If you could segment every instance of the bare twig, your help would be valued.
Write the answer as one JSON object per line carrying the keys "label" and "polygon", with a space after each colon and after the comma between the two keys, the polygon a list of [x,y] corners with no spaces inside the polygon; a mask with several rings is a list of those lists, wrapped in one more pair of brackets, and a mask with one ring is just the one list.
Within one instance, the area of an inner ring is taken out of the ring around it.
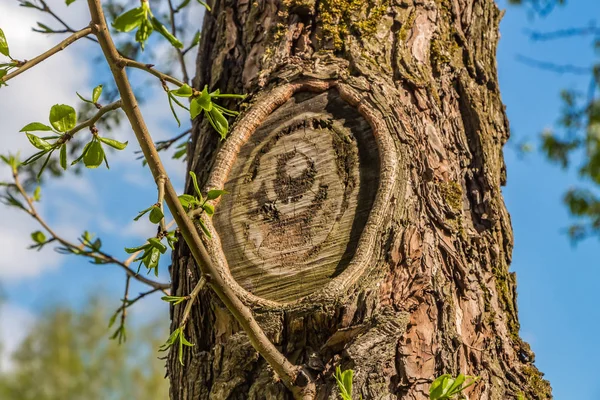
{"label": "bare twig", "polygon": [[163,214],[163,218],[160,221],[159,225],[162,232],[166,232],[166,227],[164,215],[164,205],[165,185],[166,177],[164,176],[160,176],[156,179],[156,183],[158,191],[158,198],[157,203],[159,208]]}
{"label": "bare twig", "polygon": [[526,30],[525,33],[529,35],[531,40],[538,41],[546,41],[567,38],[575,36],[588,36],[586,35],[596,36],[600,35],[600,29],[594,25],[584,27],[570,28],[547,32],[542,32],[530,30]]}
{"label": "bare twig", "polygon": [[54,47],[31,60],[25,62],[17,69],[13,72],[6,75],[2,78],[0,78],[0,81],[6,82],[33,67],[57,53],[63,50],[71,44],[79,39],[88,35],[93,31],[90,27],[86,27],[70,36]]}
{"label": "bare twig", "polygon": [[557,64],[549,62],[542,61],[530,58],[522,55],[518,55],[516,59],[524,64],[532,67],[549,71],[561,74],[567,73],[572,74],[581,75],[585,75],[589,74],[593,70],[590,68],[584,67],[567,64]]}
{"label": "bare twig", "polygon": [[[219,269],[214,265],[193,222],[188,216],[179,201],[178,196],[169,179],[151,138],[124,68],[130,62],[119,55],[108,29],[100,0],[87,0],[92,17],[93,27],[106,59],[109,64],[123,103],[123,107],[152,173],[155,179],[165,175],[165,199],[186,243],[189,247],[196,262],[200,268],[209,285],[233,315],[246,333],[251,344],[265,359],[297,399],[314,399],[314,384],[309,376],[301,368],[290,363],[268,338],[255,319],[251,311],[237,296],[231,287],[226,284]],[[156,75],[150,67],[143,68]],[[303,380],[296,380],[301,373]]]}
{"label": "bare twig", "polygon": [[[154,144],[158,152],[163,151],[168,149],[175,143],[184,137],[191,134],[191,128],[172,138],[166,140],[158,141]],[[135,153],[137,154],[141,154],[141,150],[136,150]],[[144,155],[140,155],[137,159],[142,159]]]}
{"label": "bare twig", "polygon": [[[42,6],[38,6],[34,4],[29,7],[34,8],[42,12],[46,13],[50,15],[65,28],[61,30],[54,30],[50,32],[38,30],[33,27],[33,31],[43,33],[55,33],[53,34],[62,33],[73,33],[78,32],[70,26],[51,9],[44,0],[38,0]],[[97,43],[96,39],[92,37],[86,36],[86,39]]]}
{"label": "bare twig", "polygon": [[30,196],[28,196],[19,179],[18,173],[13,172],[14,186],[26,202],[29,208],[27,212],[30,216],[34,218],[53,239],[69,249],[78,250],[82,254],[89,258],[98,259],[105,263],[116,264],[123,268],[127,274],[129,276],[145,284],[158,290],[166,289],[170,288],[170,284],[160,283],[147,278],[138,274],[129,268],[129,263],[122,262],[107,254],[101,251],[87,252],[81,252],[80,246],[63,238],[56,233],[38,213]]}
{"label": "bare twig", "polygon": [[184,83],[169,75],[160,72],[154,69],[152,64],[146,64],[130,59],[126,59],[122,57],[117,53],[118,57],[115,62],[119,63],[114,67],[121,68],[124,66],[143,70],[157,77],[162,81],[168,82],[180,87],[184,85]]}
{"label": "bare twig", "polygon": [[[185,62],[184,55],[183,51],[181,49],[175,48],[180,66],[181,66],[183,80],[185,83],[189,83],[189,77],[187,69]],[[177,31],[175,17],[176,11],[172,3],[172,0],[168,0],[170,16],[171,33],[175,36],[177,36]]]}
{"label": "bare twig", "polygon": [[199,293],[203,289],[207,282],[204,276],[202,276],[192,291],[187,297],[186,305],[180,323],[180,327],[182,331],[185,329],[191,310]]}

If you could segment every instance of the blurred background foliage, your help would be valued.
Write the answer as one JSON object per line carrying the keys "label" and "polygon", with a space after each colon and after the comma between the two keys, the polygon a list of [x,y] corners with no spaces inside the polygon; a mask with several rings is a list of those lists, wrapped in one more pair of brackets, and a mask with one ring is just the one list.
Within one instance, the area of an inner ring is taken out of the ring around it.
{"label": "blurred background foliage", "polygon": [[[128,340],[121,345],[109,338],[108,322],[111,312],[100,297],[94,297],[76,311],[66,306],[51,307],[36,320],[24,339],[9,358],[9,362],[0,369],[0,399],[23,400],[162,400],[168,399],[168,382],[165,378],[164,364],[157,349],[168,335],[168,326],[163,319],[145,323],[129,323]],[[14,332],[16,336],[25,332]]]}

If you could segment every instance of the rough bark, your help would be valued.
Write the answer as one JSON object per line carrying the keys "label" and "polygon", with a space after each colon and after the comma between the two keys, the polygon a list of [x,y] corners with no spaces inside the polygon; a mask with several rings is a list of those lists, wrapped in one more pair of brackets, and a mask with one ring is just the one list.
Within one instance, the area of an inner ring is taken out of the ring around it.
{"label": "rough bark", "polygon": [[[228,272],[226,277],[244,301],[253,306],[260,324],[291,362],[308,366],[316,380],[319,399],[337,399],[332,373],[336,365],[355,370],[355,395],[368,399],[427,399],[430,382],[441,373],[479,375],[482,381],[467,392],[470,399],[550,399],[551,388],[533,364],[534,354],[519,337],[514,273],[509,272],[513,238],[500,187],[506,182],[502,148],[510,132],[499,93],[495,59],[500,12],[492,0],[257,0],[217,1],[204,20],[195,86],[251,95],[227,140],[221,143],[205,121],[195,121],[188,168],[196,172],[207,188],[224,185],[231,192],[219,205],[210,227],[215,237],[207,243],[209,250]],[[290,399],[290,395],[251,346],[235,321],[209,291],[204,291],[185,334],[196,345],[184,354],[184,366],[171,353],[168,364],[172,399]],[[184,244],[175,255],[172,273],[174,293],[183,296],[191,291],[199,275]],[[176,306],[171,315],[176,327],[183,307]]]}

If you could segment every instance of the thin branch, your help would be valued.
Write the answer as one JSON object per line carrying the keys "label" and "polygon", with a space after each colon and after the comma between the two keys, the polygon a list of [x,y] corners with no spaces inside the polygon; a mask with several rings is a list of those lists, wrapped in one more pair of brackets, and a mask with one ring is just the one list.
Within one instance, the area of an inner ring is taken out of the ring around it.
{"label": "thin branch", "polygon": [[[33,7],[38,9],[41,11],[49,14],[58,22],[65,28],[63,32],[56,31],[52,33],[66,33],[68,32],[73,33],[77,32],[73,28],[66,23],[55,13],[52,10],[47,4],[44,0],[39,0],[42,5],[42,8],[37,7]],[[86,39],[90,40],[97,43],[96,39],[92,37],[86,37]]]}
{"label": "thin branch", "polygon": [[163,215],[163,219],[162,217],[159,224],[161,232],[166,232],[166,228],[164,214],[164,205],[165,185],[166,177],[164,176],[159,176],[157,180],[156,181],[158,191],[158,195],[157,204]]}
{"label": "thin branch", "polygon": [[[192,220],[188,216],[179,201],[178,196],[170,181],[154,145],[132,89],[124,67],[127,63],[118,53],[108,29],[100,0],[87,0],[92,17],[94,32],[98,39],[106,59],[109,64],[123,103],[123,107],[155,180],[165,175],[165,199],[186,243],[190,249],[195,260],[212,289],[232,314],[246,333],[251,344],[265,359],[297,399],[314,399],[315,388],[311,378],[301,367],[292,365],[269,339],[255,319],[251,311],[237,296],[231,287],[226,284],[220,270],[213,263]],[[151,72],[151,68],[142,68]],[[300,374],[304,379],[297,379]]]}
{"label": "thin branch", "polygon": [[169,75],[160,72],[154,69],[152,64],[146,64],[139,62],[135,60],[129,59],[124,58],[117,53],[118,58],[115,61],[115,67],[120,68],[124,66],[143,70],[157,77],[162,81],[168,82],[180,87],[184,85],[184,83],[173,77]]}
{"label": "thin branch", "polygon": [[118,109],[122,107],[122,103],[120,99],[114,102],[105,106],[100,106],[99,111],[92,117],[76,126],[72,129],[66,132],[63,137],[66,138],[62,141],[70,140],[74,135],[74,134],[83,129],[94,126],[96,122],[102,118],[106,114],[110,112]]}
{"label": "thin branch", "polygon": [[525,33],[529,35],[531,40],[538,41],[547,41],[559,39],[567,38],[575,36],[584,36],[589,35],[596,36],[600,35],[600,28],[593,25],[586,27],[570,28],[547,32],[542,32],[530,30],[525,30]]}
{"label": "thin branch", "polygon": [[[191,128],[172,138],[160,141],[155,142],[155,146],[158,152],[163,151],[168,149],[175,143],[187,135],[191,134]],[[135,153],[137,154],[141,154],[141,150],[136,150]],[[144,155],[140,155],[137,159],[142,159]]]}
{"label": "thin branch", "polygon": [[567,64],[557,64],[549,62],[542,61],[530,58],[522,55],[518,55],[516,60],[522,63],[531,67],[549,71],[554,72],[560,74],[564,74],[566,73],[580,75],[587,75],[591,73],[591,68],[589,68]]}
{"label": "thin branch", "polygon": [[[73,249],[81,250],[79,245],[68,241],[57,234],[38,213],[32,200],[27,194],[20,181],[17,173],[13,173],[14,185],[27,203],[29,210],[26,210],[29,215],[34,218],[53,239],[69,249]],[[101,251],[96,251],[92,252],[81,253],[90,258],[98,259],[105,263],[115,264],[121,266],[129,276],[145,284],[158,290],[166,289],[170,289],[170,284],[159,283],[136,273],[129,268],[129,264],[124,263]]]}
{"label": "thin branch", "polygon": [[57,53],[63,50],[71,44],[83,37],[85,37],[91,33],[92,33],[91,27],[87,27],[70,36],[54,47],[31,60],[24,62],[18,69],[13,72],[8,74],[2,78],[0,78],[1,81],[6,82],[33,67]]}
{"label": "thin branch", "polygon": [[185,328],[194,303],[197,297],[200,292],[204,287],[206,285],[207,281],[203,275],[195,286],[191,293],[187,296],[188,298],[180,323],[180,327],[183,331]]}
{"label": "thin branch", "polygon": [[[189,83],[189,77],[187,69],[185,62],[183,50],[176,48],[177,58],[178,56],[178,61],[181,67],[183,80],[185,83]],[[173,8],[172,0],[168,0],[170,16],[171,33],[175,36],[177,36],[177,30],[176,26],[175,17],[176,12],[174,6]]]}

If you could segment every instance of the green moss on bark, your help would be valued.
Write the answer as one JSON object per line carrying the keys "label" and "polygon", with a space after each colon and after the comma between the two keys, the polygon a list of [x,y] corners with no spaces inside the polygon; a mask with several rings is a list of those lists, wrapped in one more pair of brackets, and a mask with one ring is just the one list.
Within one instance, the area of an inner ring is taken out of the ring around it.
{"label": "green moss on bark", "polygon": [[361,37],[368,37],[373,35],[376,31],[381,18],[386,12],[389,5],[389,0],[370,0],[366,2],[358,0],[322,0],[319,6],[319,11],[322,33],[322,40],[331,40],[333,43],[334,50],[338,51],[344,49],[344,39],[350,34],[356,34]]}

